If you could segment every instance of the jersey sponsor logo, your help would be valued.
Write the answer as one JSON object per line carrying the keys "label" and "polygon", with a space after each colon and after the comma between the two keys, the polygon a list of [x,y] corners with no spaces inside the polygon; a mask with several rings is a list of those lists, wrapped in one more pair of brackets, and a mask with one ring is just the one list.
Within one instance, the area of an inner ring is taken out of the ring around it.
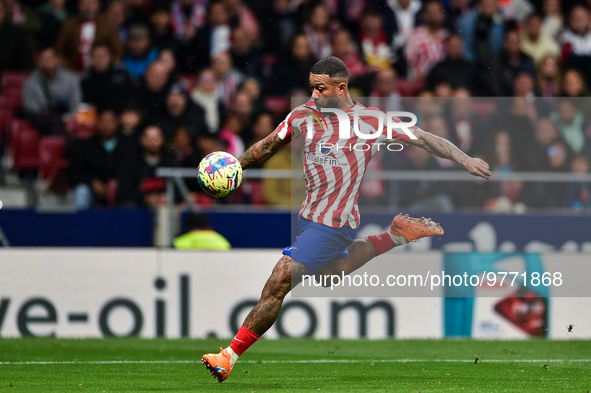
{"label": "jersey sponsor logo", "polygon": [[341,162],[333,156],[329,155],[318,156],[311,153],[307,152],[305,156],[308,163],[336,167],[346,167],[350,164]]}

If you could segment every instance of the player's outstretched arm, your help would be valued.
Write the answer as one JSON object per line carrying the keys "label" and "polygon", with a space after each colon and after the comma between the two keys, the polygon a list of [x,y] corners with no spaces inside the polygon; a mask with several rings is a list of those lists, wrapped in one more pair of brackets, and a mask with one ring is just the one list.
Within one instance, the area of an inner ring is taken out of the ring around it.
{"label": "player's outstretched arm", "polygon": [[263,139],[253,145],[239,157],[239,162],[241,165],[243,170],[264,163],[277,152],[277,151],[290,142],[289,138],[281,139],[279,136],[278,129],[275,129],[273,132]]}
{"label": "player's outstretched arm", "polygon": [[478,158],[474,158],[470,157],[448,140],[422,130],[418,129],[413,133],[418,139],[409,139],[408,143],[422,148],[431,153],[440,157],[452,160],[461,165],[471,174],[489,180],[491,176],[489,165],[485,161]]}

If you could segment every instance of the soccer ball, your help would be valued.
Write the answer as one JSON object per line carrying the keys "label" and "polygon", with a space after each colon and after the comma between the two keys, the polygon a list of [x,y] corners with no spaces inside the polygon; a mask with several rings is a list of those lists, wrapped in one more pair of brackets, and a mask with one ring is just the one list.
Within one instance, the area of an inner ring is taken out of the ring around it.
{"label": "soccer ball", "polygon": [[215,197],[225,197],[234,191],[240,186],[242,179],[242,167],[236,158],[229,153],[218,151],[209,154],[201,160],[198,170],[198,181],[202,189],[208,194]]}

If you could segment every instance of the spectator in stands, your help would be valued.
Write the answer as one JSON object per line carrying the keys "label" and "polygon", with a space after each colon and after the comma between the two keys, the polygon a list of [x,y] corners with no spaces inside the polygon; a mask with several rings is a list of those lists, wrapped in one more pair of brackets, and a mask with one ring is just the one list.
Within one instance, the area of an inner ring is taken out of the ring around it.
{"label": "spectator in stands", "polygon": [[176,38],[171,26],[171,16],[168,8],[162,7],[155,7],[152,11],[150,18],[151,38],[153,45],[161,51],[164,49],[170,49],[176,53],[180,50],[180,41]]}
{"label": "spectator in stands", "polygon": [[252,140],[247,143],[247,147],[249,147],[255,143],[263,139],[267,136],[274,130],[275,126],[275,122],[271,113],[263,111],[258,114],[254,120],[253,125],[253,136]]}
{"label": "spectator in stands", "polygon": [[[528,99],[528,103],[535,108],[536,101],[535,98],[535,82],[534,75],[527,72],[523,72],[518,74],[514,80],[513,93],[514,97],[525,97]],[[530,118],[535,119],[537,118],[537,112],[532,112],[533,107],[530,111]]]}
{"label": "spectator in stands", "polygon": [[196,155],[197,159],[193,162],[199,163],[202,158],[211,153],[218,151],[223,151],[225,147],[224,143],[219,137],[218,133],[209,133],[207,134],[200,134],[196,139],[196,144],[197,148]]}
{"label": "spectator in stands", "polygon": [[194,166],[198,165],[198,163],[193,164],[192,162],[188,165],[188,161],[191,159],[194,154],[195,150],[194,139],[190,135],[188,130],[185,127],[181,126],[176,129],[170,141],[166,145],[170,147],[168,150],[173,155],[176,162],[183,166]]}
{"label": "spectator in stands", "polygon": [[289,52],[285,54],[274,64],[271,77],[267,89],[267,93],[271,95],[284,95],[289,96],[296,90],[304,89],[309,91],[309,71],[315,61],[307,36],[303,34],[297,34],[293,39],[289,48]]}
{"label": "spectator in stands", "polygon": [[586,119],[591,119],[591,106],[588,98],[590,94],[581,72],[575,69],[568,69],[563,74],[561,90],[561,95],[566,97],[579,98],[574,100],[573,101],[576,108],[582,112]]}
{"label": "spectator in stands", "polygon": [[468,60],[474,62],[478,68],[479,78],[484,80],[485,85],[490,88],[493,82],[486,80],[486,71],[493,60],[501,52],[503,45],[504,30],[503,17],[499,12],[497,0],[479,0],[477,7],[459,19],[457,28],[459,33],[462,37],[464,52],[464,57]]}
{"label": "spectator in stands", "polygon": [[23,87],[22,94],[24,109],[32,122],[44,133],[55,133],[59,134],[64,132],[62,120],[62,116],[66,114],[74,116],[82,98],[80,84],[76,75],[60,66],[59,59],[53,47],[47,47],[40,50],[37,55],[37,67],[25,82]]}
{"label": "spectator in stands", "polygon": [[207,21],[207,9],[209,0],[174,0],[171,5],[170,19],[172,31],[178,40],[182,42],[190,42],[194,37],[196,33],[200,28],[204,27]]}
{"label": "spectator in stands", "polygon": [[[588,182],[578,181],[580,182],[573,182],[568,184],[566,190],[565,201],[566,205],[577,211],[585,210],[587,211],[591,209],[591,184]],[[590,160],[588,155],[584,154],[577,154],[572,159],[570,167],[572,174],[588,175],[590,171]]]}
{"label": "spectator in stands", "polygon": [[369,95],[369,106],[376,107],[384,111],[400,110],[402,107],[402,101],[397,86],[398,79],[396,73],[393,68],[389,67],[376,72],[372,90]]}
{"label": "spectator in stands", "polygon": [[231,28],[229,22],[229,16],[222,0],[211,1],[208,12],[207,24],[201,27],[190,41],[185,43],[186,51],[186,55],[182,56],[184,69],[188,72],[194,72],[207,66],[220,54],[230,50],[230,42]]}
{"label": "spectator in stands", "polygon": [[391,66],[393,59],[393,54],[391,48],[391,41],[387,34],[383,24],[382,16],[377,12],[370,9],[363,14],[360,24],[359,35],[359,41],[361,45],[361,49],[365,62],[374,70],[382,69]]}
{"label": "spectator in stands", "polygon": [[[494,134],[492,146],[491,156],[494,170],[507,174],[520,169],[519,163],[515,160],[517,145],[513,141],[508,130],[501,129]],[[485,206],[489,209],[496,211],[501,211],[510,210],[513,205],[520,200],[523,190],[523,182],[512,180],[506,180],[498,184],[496,194],[501,196],[498,198],[493,198],[487,202]]]}
{"label": "spectator in stands", "polygon": [[473,105],[473,100],[468,90],[460,88],[454,91],[454,97],[450,103],[450,109],[445,111],[447,125],[450,135],[450,140],[455,143],[458,147],[471,156],[484,154],[488,140],[481,119],[476,115]]}
{"label": "spectator in stands", "polygon": [[262,31],[261,37],[264,42],[264,53],[277,53],[281,48],[288,47],[294,35],[296,34],[299,27],[298,24],[297,14],[290,6],[290,0],[273,0],[271,8],[268,12],[268,18],[261,18],[260,20]]}
{"label": "spectator in stands", "polygon": [[227,109],[230,105],[232,100],[243,78],[237,70],[233,68],[231,57],[228,52],[221,52],[212,59],[211,67],[216,79],[216,91],[218,97]]}
{"label": "spectator in stands", "polygon": [[3,0],[6,8],[9,19],[14,25],[21,27],[22,31],[25,32],[28,38],[32,38],[39,32],[41,25],[37,14],[34,9],[30,8],[27,4],[29,2],[22,3],[18,0]]}
{"label": "spectator in stands", "polygon": [[239,91],[245,93],[249,97],[251,105],[251,109],[250,113],[257,113],[263,109],[263,105],[261,93],[261,87],[259,83],[256,79],[252,78],[248,78],[243,81],[240,87]]}
{"label": "spectator in stands", "polygon": [[365,75],[366,73],[366,65],[361,58],[350,33],[344,29],[339,29],[333,35],[331,44],[332,54],[342,60],[345,64],[349,72],[350,83],[354,84],[356,79]]}
{"label": "spectator in stands", "polygon": [[547,158],[546,160],[548,150],[553,143],[561,140],[560,134],[552,121],[548,117],[544,117],[537,120],[534,133],[534,144],[529,144],[527,149],[523,149],[522,154],[524,157],[524,169],[534,171],[545,171],[550,169],[547,165]]}
{"label": "spectator in stands", "polygon": [[129,37],[127,45],[127,53],[123,60],[126,69],[130,76],[138,80],[142,78],[150,64],[158,58],[159,50],[151,45],[149,30],[146,25],[134,25],[129,30]]}
{"label": "spectator in stands", "polygon": [[396,57],[401,57],[408,38],[414,29],[418,26],[419,22],[418,18],[421,10],[421,0],[392,0],[386,2],[387,6],[391,9],[394,15],[392,28],[393,32],[392,47]]}
{"label": "spectator in stands", "polygon": [[[124,23],[125,27],[128,29],[132,26],[138,24],[148,25],[149,23],[148,12],[151,6],[161,7],[159,6],[160,0],[148,1],[150,0],[125,0],[126,8],[126,19]],[[162,0],[168,7],[169,3],[166,0]]]}
{"label": "spectator in stands", "polygon": [[141,153],[136,164],[139,176],[139,198],[138,203],[150,207],[158,207],[166,204],[166,180],[156,176],[156,169],[160,167],[175,167],[179,164],[174,157],[164,149],[164,136],[161,128],[157,125],[152,124],[145,127],[140,138]]}
{"label": "spectator in stands", "polygon": [[231,104],[230,109],[237,115],[241,122],[245,125],[249,124],[251,120],[251,116],[253,109],[253,105],[251,98],[247,92],[240,90],[234,97]]}
{"label": "spectator in stands", "polygon": [[179,80],[181,77],[180,70],[178,69],[178,65],[175,53],[171,49],[165,48],[159,52],[159,54],[156,60],[157,61],[164,65],[171,79],[175,81]]}
{"label": "spectator in stands", "polygon": [[257,19],[249,7],[241,0],[222,0],[226,9],[231,26],[236,26],[240,27],[251,41],[251,43],[255,43],[259,37],[259,25]]}
{"label": "spectator in stands", "polygon": [[337,27],[335,23],[331,24],[329,13],[327,7],[324,3],[317,3],[311,9],[307,23],[304,24],[303,29],[304,32],[309,41],[312,52],[316,59],[320,59],[331,55],[331,48],[330,43],[332,35]]}
{"label": "spectator in stands", "polygon": [[492,73],[494,77],[496,95],[501,96],[510,96],[514,95],[515,78],[522,73],[528,73],[535,78],[536,71],[533,59],[521,51],[519,35],[516,30],[508,30],[505,36],[503,49],[500,53],[497,61],[493,62]]}
{"label": "spectator in stands", "polygon": [[453,27],[458,26],[460,21],[462,17],[471,12],[472,0],[449,0],[447,3],[446,15],[447,14],[448,21]]}
{"label": "spectator in stands", "polygon": [[136,90],[134,96],[134,102],[141,107],[150,115],[156,117],[165,115],[166,99],[172,83],[170,79],[170,74],[168,68],[162,62],[156,61],[149,66],[140,85]]}
{"label": "spectator in stands", "polygon": [[444,58],[444,41],[448,35],[448,31],[443,27],[444,17],[444,12],[442,4],[437,0],[429,0],[424,3],[422,13],[422,18],[425,24],[414,29],[408,39],[405,51],[406,60],[408,65],[408,78],[415,80],[425,80],[432,67]]}
{"label": "spectator in stands", "polygon": [[113,63],[112,55],[110,51],[110,47],[106,44],[96,42],[93,46],[91,53],[90,66],[86,72],[82,75],[81,84],[84,102],[93,105],[99,109],[112,109],[117,112],[121,112],[127,103],[131,95],[132,84],[128,73],[122,65]]}
{"label": "spectator in stands", "polygon": [[516,154],[511,160],[518,164],[523,164],[522,157],[518,152],[518,149],[529,145],[534,138],[534,124],[537,114],[534,110],[535,108],[526,97],[516,97],[508,101],[509,107],[503,107],[506,103],[502,102],[498,109],[498,115],[502,116],[499,122],[491,122],[499,129],[505,130],[508,134],[511,140],[512,154]]}
{"label": "spectator in stands", "polygon": [[537,79],[537,84],[538,94],[542,97],[555,97],[560,93],[562,76],[561,78],[560,68],[557,57],[548,55],[542,60],[538,68]]}
{"label": "spectator in stands", "polygon": [[105,14],[106,18],[114,25],[114,29],[117,31],[121,44],[124,45],[127,43],[128,35],[128,28],[129,26],[125,24],[127,17],[127,12],[128,8],[126,0],[112,0],[108,5],[106,9]]}
{"label": "spectator in stands", "polygon": [[142,109],[136,106],[132,105],[127,105],[123,110],[120,117],[121,123],[121,133],[125,136],[131,138],[135,140],[139,139],[139,129],[144,118],[145,117]]}
{"label": "spectator in stands", "polygon": [[460,36],[456,34],[451,34],[445,41],[444,49],[446,57],[432,68],[427,77],[427,88],[433,89],[436,84],[442,81],[448,81],[454,89],[461,88],[465,88],[474,94],[477,90],[477,79],[476,68],[474,64],[466,59],[462,58],[462,41]]}
{"label": "spectator in stands", "polygon": [[239,71],[243,77],[253,77],[260,81],[263,81],[263,71],[264,65],[262,55],[253,49],[254,42],[245,29],[241,27],[236,27],[232,30],[230,42],[230,54],[232,58],[232,63],[238,72]]}
{"label": "spectator in stands", "polygon": [[[449,182],[443,182],[432,180],[430,181],[405,181],[400,188],[399,205],[410,210],[431,211],[449,212],[454,208],[449,193]],[[409,161],[403,165],[403,169],[416,171],[419,170],[441,170],[433,156],[424,150],[414,146],[408,147]]]}
{"label": "spectator in stands", "polygon": [[544,0],[542,5],[543,17],[541,29],[543,33],[555,39],[558,38],[563,29],[564,23],[564,17],[562,13],[562,5],[560,0]]}
{"label": "spectator in stands", "polygon": [[216,93],[216,80],[215,75],[212,70],[208,68],[200,72],[197,79],[197,83],[194,89],[191,93],[191,100],[205,110],[205,121],[208,127],[209,132],[213,133],[219,128],[220,114],[222,110],[222,105]]}
{"label": "spectator in stands", "polygon": [[119,134],[119,119],[116,113],[110,110],[105,110],[98,113],[97,134],[89,139],[75,140],[65,153],[70,163],[67,172],[67,179],[74,188],[74,203],[78,209],[88,209],[95,203],[106,203],[110,197],[109,192],[114,193],[114,184],[117,183],[117,195],[116,200],[118,204],[133,204],[135,194],[132,186],[134,177],[132,168],[136,151],[135,145],[132,140]]}
{"label": "spectator in stands", "polygon": [[564,72],[561,87],[561,95],[568,97],[589,97],[589,92],[584,79],[582,75],[578,70],[574,69],[569,69]]}
{"label": "spectator in stands", "polygon": [[38,13],[42,28],[41,33],[39,36],[39,42],[45,46],[54,44],[61,28],[68,15],[66,7],[66,0],[48,0],[46,4],[39,8]]}
{"label": "spectator in stands", "polygon": [[220,129],[219,138],[226,144],[225,151],[231,154],[235,157],[238,157],[244,153],[245,149],[244,143],[241,138],[240,134],[244,126],[244,124],[240,118],[236,113],[229,112],[225,118]]}
{"label": "spectator in stands", "polygon": [[569,148],[575,153],[579,153],[587,149],[588,145],[585,136],[589,126],[588,122],[581,111],[577,109],[576,105],[573,98],[561,98],[557,104],[557,109],[550,114],[550,118],[554,123]]}
{"label": "spectator in stands", "polygon": [[94,42],[103,42],[109,45],[115,61],[120,61],[123,51],[115,25],[104,16],[99,14],[100,6],[99,0],[79,0],[78,6],[79,10],[78,14],[70,17],[63,24],[56,42],[57,53],[61,56],[66,68],[79,72],[84,70],[89,64],[91,47]]}
{"label": "spectator in stands", "polygon": [[33,58],[31,49],[20,27],[15,26],[11,21],[8,15],[6,4],[0,0],[0,54],[0,76],[5,70],[15,71],[19,71],[31,69],[33,65]]}
{"label": "spectator in stands", "polygon": [[[541,208],[556,207],[563,206],[566,188],[565,183],[550,183],[546,182],[542,183],[528,182],[524,190],[523,201],[528,207]],[[563,142],[557,140],[547,149],[544,161],[544,167],[547,171],[556,172],[564,172],[568,169],[569,155],[569,151]]]}
{"label": "spectator in stands", "polygon": [[575,6],[570,12],[568,29],[564,31],[560,38],[560,42],[562,45],[562,59],[565,66],[579,69],[584,72],[587,78],[591,77],[591,42],[590,19],[588,10],[583,6]]}
{"label": "spectator in stands", "polygon": [[208,218],[205,214],[197,213],[190,213],[187,217],[185,226],[188,232],[175,238],[173,242],[173,248],[187,250],[207,250],[222,251],[229,250],[231,247],[230,243],[220,234],[215,231],[211,226]]}
{"label": "spectator in stands", "polygon": [[179,127],[183,127],[188,131],[190,136],[194,138],[199,134],[209,132],[205,120],[205,113],[203,109],[189,99],[181,85],[177,84],[171,88],[166,99],[166,111],[165,116],[160,119],[159,123],[161,127],[165,140],[171,140],[175,132]]}
{"label": "spectator in stands", "polygon": [[551,36],[544,34],[541,29],[542,21],[542,16],[538,13],[532,13],[527,17],[524,31],[522,32],[520,37],[521,43],[521,50],[527,55],[531,56],[536,64],[540,64],[543,59],[547,56],[559,56],[560,50],[557,41]]}

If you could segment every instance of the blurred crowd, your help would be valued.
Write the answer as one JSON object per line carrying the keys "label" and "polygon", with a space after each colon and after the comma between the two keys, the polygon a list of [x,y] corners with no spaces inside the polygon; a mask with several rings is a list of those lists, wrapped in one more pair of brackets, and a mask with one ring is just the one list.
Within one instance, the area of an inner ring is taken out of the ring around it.
{"label": "blurred crowd", "polygon": [[[14,114],[29,121],[43,135],[62,135],[68,138],[66,177],[79,208],[108,203],[111,190],[117,188],[113,204],[158,206],[166,202],[165,181],[155,176],[156,167],[196,167],[204,154],[223,149],[236,156],[271,132],[290,108],[290,98],[310,95],[308,76],[311,65],[328,54],[341,58],[349,68],[352,95],[370,98],[369,105],[415,109],[421,127],[451,140],[468,153],[488,160],[496,171],[554,171],[589,173],[591,108],[587,81],[591,81],[591,1],[525,0],[119,0],[0,0],[0,72],[31,71],[21,90],[23,107]],[[373,204],[388,204],[445,211],[460,207],[507,209],[549,207],[590,208],[588,183],[487,183],[411,182],[389,183],[367,179],[361,191],[361,200]],[[271,179],[249,183],[223,203],[256,203],[289,206],[290,182]],[[451,169],[455,166],[410,147],[402,154],[376,157],[370,169]],[[292,154],[287,148],[265,166],[278,169],[289,169]],[[192,180],[186,182],[199,204],[214,204]],[[83,135],[73,131],[72,122],[84,123],[93,132]],[[409,95],[420,98],[412,104],[405,100]]]}

